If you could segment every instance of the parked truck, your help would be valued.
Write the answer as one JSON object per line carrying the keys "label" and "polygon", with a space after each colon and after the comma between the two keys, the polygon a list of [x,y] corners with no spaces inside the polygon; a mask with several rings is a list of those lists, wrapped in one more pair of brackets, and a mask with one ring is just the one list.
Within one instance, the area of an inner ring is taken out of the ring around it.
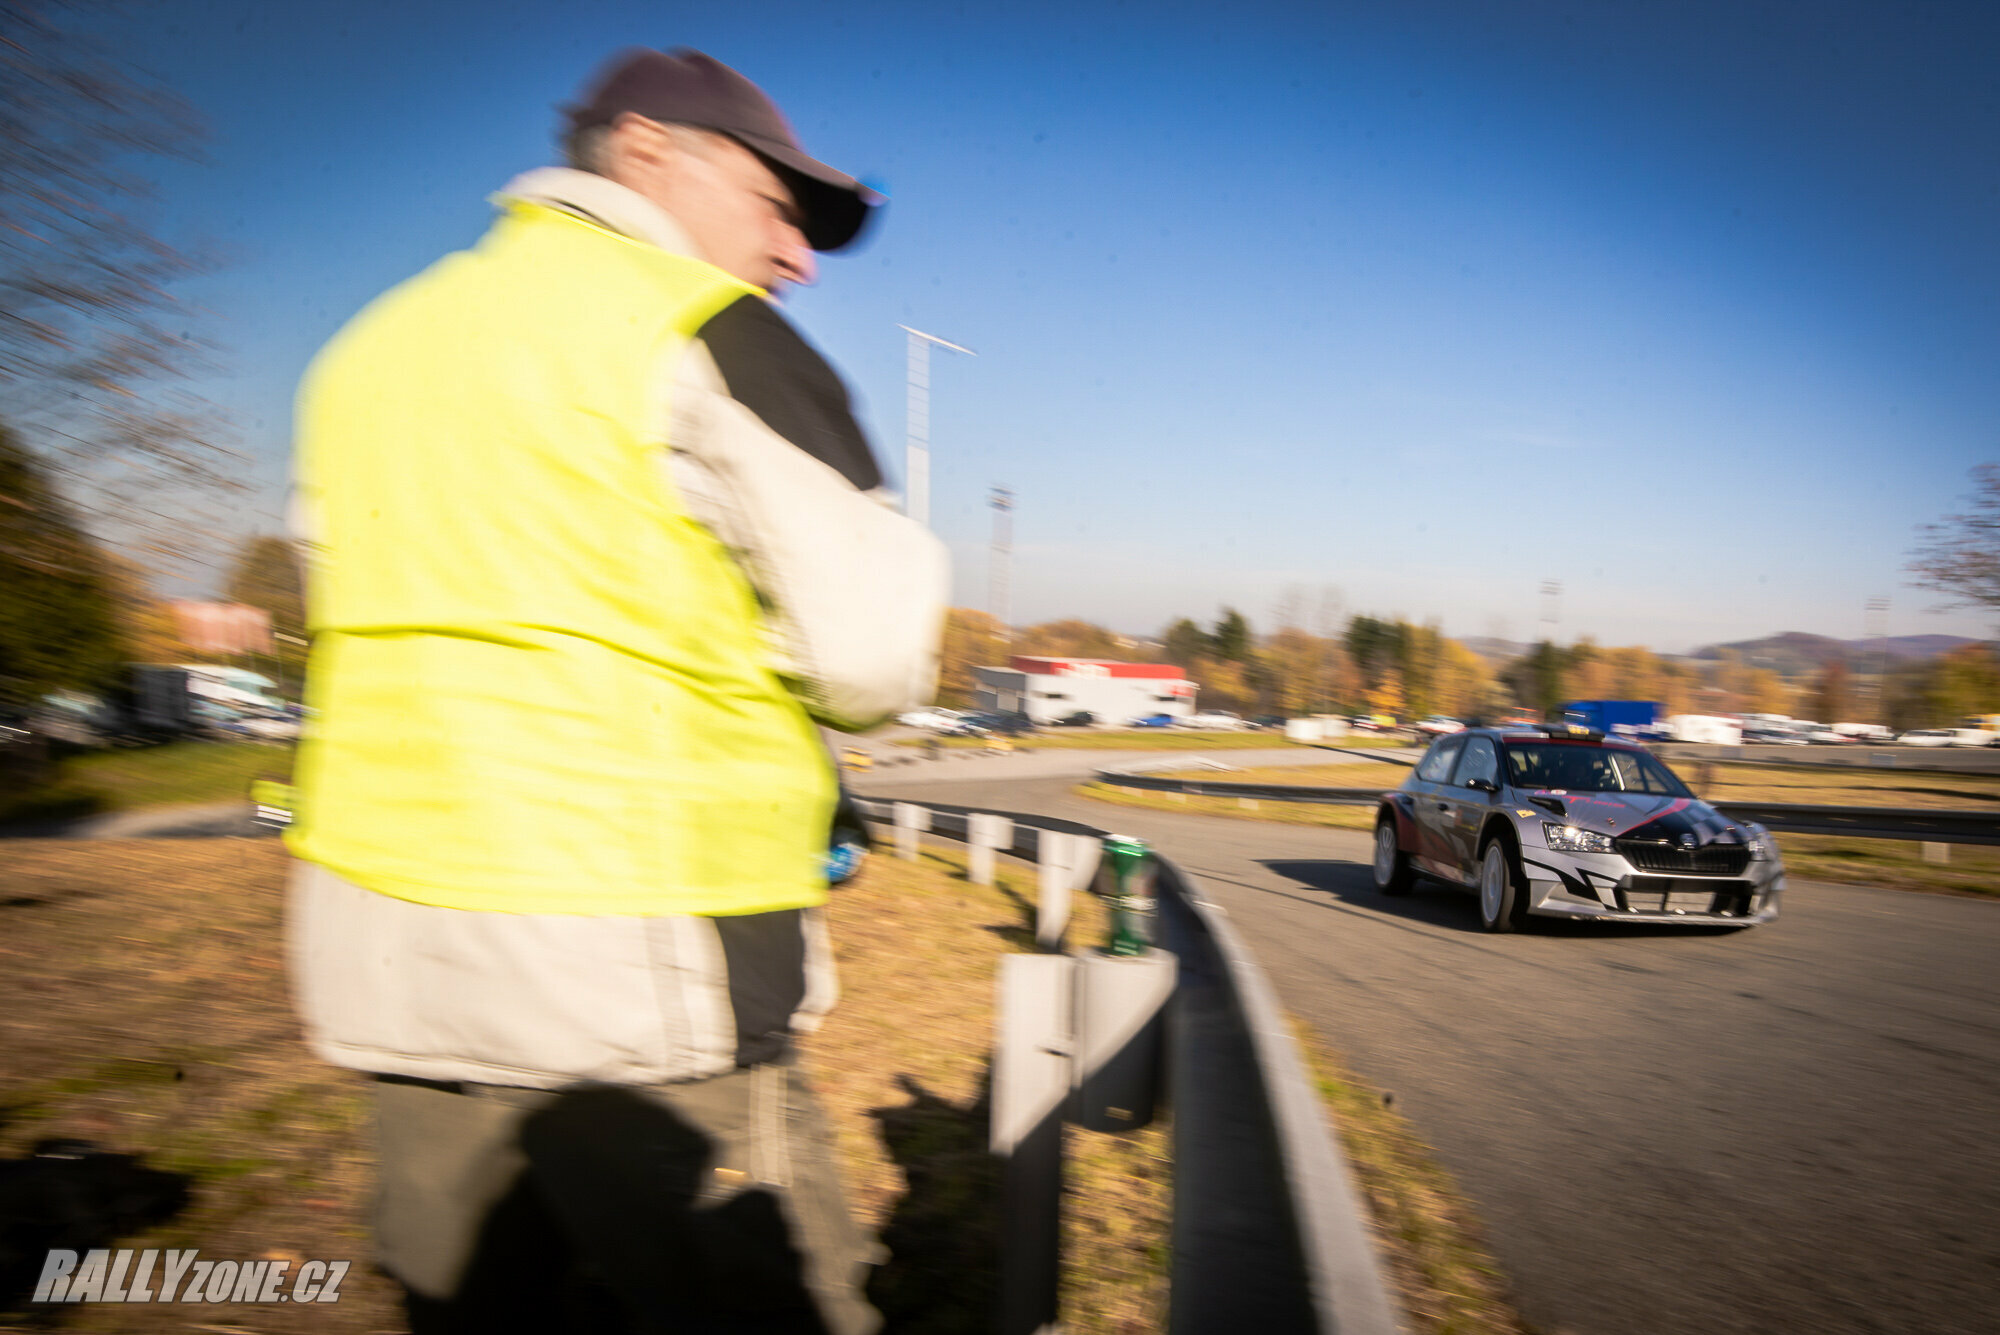
{"label": "parked truck", "polygon": [[1591,700],[1565,702],[1561,708],[1562,721],[1594,729],[1608,737],[1614,735],[1631,738],[1652,737],[1657,731],[1662,709],[1660,702],[1628,700]]}
{"label": "parked truck", "polygon": [[1664,735],[1674,741],[1716,745],[1739,746],[1743,743],[1743,725],[1737,720],[1728,716],[1684,714],[1671,716],[1663,722]]}

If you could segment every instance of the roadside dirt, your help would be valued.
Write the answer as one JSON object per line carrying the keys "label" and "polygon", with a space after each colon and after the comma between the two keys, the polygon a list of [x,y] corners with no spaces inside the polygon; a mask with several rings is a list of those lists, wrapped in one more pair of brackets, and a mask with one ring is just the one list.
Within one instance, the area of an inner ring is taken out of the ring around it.
{"label": "roadside dirt", "polygon": [[[369,1268],[365,1210],[373,1174],[365,1078],[319,1063],[302,1045],[286,992],[279,921],[286,856],[274,840],[8,841],[0,853],[0,1158],[17,1159],[46,1137],[84,1138],[183,1180],[186,1206],[150,1225],[135,1216],[111,1246],[198,1247],[207,1258],[349,1258],[356,1262],[335,1307],[83,1305],[56,1309],[57,1328],[78,1331],[382,1332],[406,1328],[391,1285]],[[894,1331],[937,1332],[985,1328],[995,1304],[998,1171],[985,1151],[987,1060],[997,957],[1029,946],[1029,874],[1014,870],[996,890],[970,886],[950,857],[928,855],[914,866],[876,856],[858,886],[835,893],[831,911],[844,988],[842,1006],[807,1046],[817,1085],[837,1129],[856,1215],[893,1249],[870,1289]],[[1124,1138],[1072,1133],[1066,1298],[1072,1330],[1120,1332],[1156,1329],[1162,1321],[1169,1184],[1164,1125]],[[1086,939],[1102,929],[1086,896],[1076,929]]]}

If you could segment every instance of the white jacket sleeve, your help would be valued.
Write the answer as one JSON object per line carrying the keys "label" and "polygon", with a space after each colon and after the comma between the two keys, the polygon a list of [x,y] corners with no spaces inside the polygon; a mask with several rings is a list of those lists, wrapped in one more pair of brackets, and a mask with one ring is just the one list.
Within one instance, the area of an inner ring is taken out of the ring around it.
{"label": "white jacket sleeve", "polygon": [[949,592],[949,554],[934,534],[889,507],[880,491],[861,491],[838,472],[778,433],[731,395],[706,348],[697,341],[678,361],[669,406],[668,478],[689,514],[714,532],[740,564],[763,604],[774,669],[786,679],[816,720],[841,730],[860,730],[930,700],[935,688],[944,611]]}

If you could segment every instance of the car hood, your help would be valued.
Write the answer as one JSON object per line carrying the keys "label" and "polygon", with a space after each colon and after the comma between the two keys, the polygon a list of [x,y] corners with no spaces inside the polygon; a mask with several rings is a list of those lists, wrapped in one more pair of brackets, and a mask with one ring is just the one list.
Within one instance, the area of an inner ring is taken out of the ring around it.
{"label": "car hood", "polygon": [[1618,837],[1628,836],[1686,847],[1746,842],[1742,828],[1704,802],[1692,799],[1619,792],[1568,792],[1557,790],[1516,790],[1524,809],[1536,809],[1569,825]]}

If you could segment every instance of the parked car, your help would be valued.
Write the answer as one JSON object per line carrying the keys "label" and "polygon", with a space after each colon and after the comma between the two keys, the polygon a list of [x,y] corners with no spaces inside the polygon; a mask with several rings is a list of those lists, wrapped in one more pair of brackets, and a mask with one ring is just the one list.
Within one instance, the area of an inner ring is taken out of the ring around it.
{"label": "parked car", "polygon": [[1249,721],[1251,727],[1261,729],[1284,729],[1289,721],[1288,716],[1281,714],[1259,714],[1251,717]]}
{"label": "parked car", "polygon": [[1397,727],[1395,718],[1387,714],[1354,715],[1350,721],[1350,726],[1355,729],[1366,731],[1385,731]]}
{"label": "parked car", "polygon": [[1826,724],[1810,721],[1798,720],[1792,724],[1793,730],[1806,741],[1811,744],[1834,744],[1843,745],[1851,743],[1853,739],[1846,734],[1838,732]]}
{"label": "parked car", "polygon": [[958,730],[965,735],[981,736],[994,735],[1013,736],[1035,731],[1035,724],[1027,715],[1019,713],[1003,713],[992,711],[972,711],[961,716],[958,721]]}
{"label": "parked car", "polygon": [[297,740],[303,731],[299,721],[284,714],[262,714],[241,717],[225,725],[226,729],[241,735],[266,740]]}
{"label": "parked car", "polygon": [[1747,926],[1775,918],[1785,881],[1779,850],[1762,825],[1733,820],[1698,799],[1664,763],[1636,744],[1608,740],[1594,730],[1554,723],[1533,730],[1474,729],[1437,738],[1400,788],[1384,794],[1377,811],[1373,866],[1375,885],[1385,895],[1407,895],[1420,875],[1478,895],[1481,923],[1488,932],[1518,931],[1534,917],[1592,918],[1604,921]]}
{"label": "parked car", "polygon": [[1876,724],[1854,723],[1833,723],[1832,730],[1859,743],[1879,743],[1893,740],[1894,734],[1886,727]]}
{"label": "parked car", "polygon": [[1097,721],[1096,715],[1092,712],[1087,710],[1079,710],[1053,721],[1051,726],[1072,727],[1086,727],[1094,725]]}
{"label": "parked car", "polygon": [[1218,730],[1242,730],[1250,726],[1238,715],[1230,711],[1215,710],[1195,713],[1179,720],[1180,726],[1195,729]]}
{"label": "parked car", "polygon": [[959,711],[938,707],[929,707],[903,713],[896,718],[902,725],[938,731],[949,731],[956,727],[963,716]]}
{"label": "parked car", "polygon": [[1756,744],[1798,746],[1809,745],[1808,739],[1789,728],[1776,725],[1745,725],[1741,738],[1745,745]]}
{"label": "parked car", "polygon": [[1898,745],[1936,747],[1953,745],[1955,729],[1918,729],[1905,732],[1895,739]]}
{"label": "parked car", "polygon": [[1415,730],[1427,736],[1440,736],[1464,730],[1467,724],[1457,719],[1440,715],[1431,715],[1418,723]]}
{"label": "parked car", "polygon": [[1157,713],[1149,715],[1139,716],[1129,720],[1127,726],[1133,728],[1168,728],[1173,726],[1176,721],[1175,716],[1167,713]]}

